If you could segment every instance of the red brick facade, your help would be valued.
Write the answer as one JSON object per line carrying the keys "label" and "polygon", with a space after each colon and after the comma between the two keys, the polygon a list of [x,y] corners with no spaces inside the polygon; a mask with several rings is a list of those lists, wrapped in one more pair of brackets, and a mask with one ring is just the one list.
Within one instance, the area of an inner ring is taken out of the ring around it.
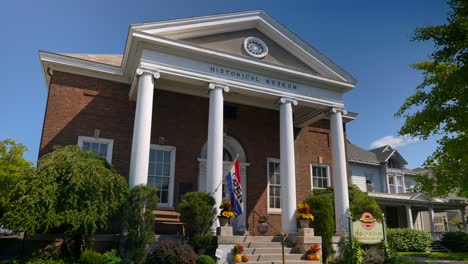
{"label": "red brick facade", "polygon": [[[72,74],[55,71],[51,80],[42,136],[41,140],[40,155],[51,151],[54,145],[66,145],[77,144],[78,136],[93,136],[94,129],[100,129],[101,133],[100,137],[114,139],[112,162],[117,171],[128,178],[135,108],[135,103],[128,100],[129,85]],[[174,205],[179,204],[179,183],[191,184],[193,190],[197,190],[199,168],[198,161],[203,146],[207,139],[208,117],[208,98],[198,97],[164,91],[155,89],[151,144],[158,144],[160,137],[164,137],[166,145],[176,147],[176,162],[174,190]],[[245,151],[247,162],[251,164],[247,169],[247,186],[249,227],[252,227],[252,211],[254,210],[261,214],[267,214],[267,158],[279,158],[279,112],[271,110],[236,104],[238,115],[236,120],[225,119],[224,125],[225,132],[240,142]],[[296,187],[298,200],[304,199],[310,191],[311,185],[310,164],[320,162],[332,166],[331,147],[328,120],[322,120],[313,125],[296,130],[295,144],[296,166]],[[280,215],[271,215],[268,220],[280,229]]]}

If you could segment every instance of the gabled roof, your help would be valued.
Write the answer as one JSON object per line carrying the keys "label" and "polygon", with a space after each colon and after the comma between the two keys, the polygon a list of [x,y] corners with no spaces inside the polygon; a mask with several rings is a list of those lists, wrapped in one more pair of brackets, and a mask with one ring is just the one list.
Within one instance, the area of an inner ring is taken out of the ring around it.
{"label": "gabled roof", "polygon": [[[275,20],[262,10],[250,11],[198,17],[137,24],[131,25],[129,34],[140,33],[182,43],[184,39],[237,31],[242,30],[255,29],[261,32],[308,66],[319,73],[320,76],[354,85],[357,81],[354,77],[322,54],[308,43],[304,41]],[[256,59],[250,59],[252,62]]]}
{"label": "gabled roof", "polygon": [[353,144],[349,141],[347,141],[347,145],[348,159],[351,162],[366,163],[375,165],[379,165],[379,161],[376,156],[375,153],[368,151],[358,146]]}
{"label": "gabled roof", "polygon": [[402,162],[403,162],[404,165],[407,165],[408,163],[399,152],[395,149],[388,145],[377,148],[369,150],[374,153],[379,161],[380,162],[387,162],[390,157],[394,156]]}

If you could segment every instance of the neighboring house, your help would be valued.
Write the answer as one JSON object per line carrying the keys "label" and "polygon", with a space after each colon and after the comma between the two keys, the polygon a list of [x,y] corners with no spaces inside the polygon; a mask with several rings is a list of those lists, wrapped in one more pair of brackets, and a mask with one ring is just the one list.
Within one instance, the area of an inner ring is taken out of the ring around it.
{"label": "neighboring house", "polygon": [[370,150],[363,149],[353,144],[348,141],[347,145],[349,168],[351,179],[351,183],[357,185],[361,190],[369,193],[369,195],[375,198],[384,212],[386,217],[388,226],[392,228],[401,227],[407,227],[434,233],[452,231],[456,231],[454,227],[448,224],[449,220],[455,218],[465,218],[465,211],[467,204],[467,200],[455,197],[445,198],[429,198],[420,193],[413,192],[413,189],[416,185],[416,178],[418,174],[425,174],[426,172],[420,169],[411,170],[406,168],[407,162],[397,150],[389,146],[385,146]]}
{"label": "neighboring house", "polygon": [[213,195],[218,203],[227,195],[225,176],[236,156],[241,164],[244,213],[233,222],[235,233],[253,232],[253,214],[268,215],[271,223],[286,232],[296,232],[295,210],[297,202],[304,199],[313,188],[325,188],[336,181],[336,210],[338,231],[345,229],[348,209],[346,160],[344,132],[345,123],[353,120],[356,114],[346,112],[343,94],[352,89],[357,81],[352,76],[262,11],[245,12],[131,25],[123,54],[61,54],[46,52],[39,53],[48,96],[40,149],[41,156],[52,150],[54,145],[80,145],[83,149],[95,151],[112,164],[117,171],[128,179],[130,187],[140,184],[148,184],[159,188],[159,208],[175,210],[186,192],[203,191]]}

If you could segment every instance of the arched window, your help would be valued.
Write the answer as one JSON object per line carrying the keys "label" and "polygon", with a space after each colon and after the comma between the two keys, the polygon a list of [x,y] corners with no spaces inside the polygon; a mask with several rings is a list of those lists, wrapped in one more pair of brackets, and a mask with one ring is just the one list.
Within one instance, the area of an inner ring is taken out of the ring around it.
{"label": "arched window", "polygon": [[233,158],[231,153],[225,148],[223,148],[223,161],[233,161]]}

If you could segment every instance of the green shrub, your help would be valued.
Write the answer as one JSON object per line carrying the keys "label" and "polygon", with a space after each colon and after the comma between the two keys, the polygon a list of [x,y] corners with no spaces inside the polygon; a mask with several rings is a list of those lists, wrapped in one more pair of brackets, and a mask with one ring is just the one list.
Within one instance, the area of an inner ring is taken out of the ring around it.
{"label": "green shrub", "polygon": [[172,240],[164,240],[158,242],[154,251],[147,257],[146,262],[148,264],[157,264],[161,263],[170,264],[196,264],[197,256],[190,245],[182,243],[183,242]]}
{"label": "green shrub", "polygon": [[211,227],[215,218],[215,202],[213,198],[204,192],[190,192],[185,195],[185,198],[179,205],[182,220],[186,225],[189,242],[194,248],[197,253],[202,254],[209,254],[213,253],[215,246],[213,246],[213,234]]}
{"label": "green shrub", "polygon": [[149,247],[153,240],[154,230],[154,217],[152,210],[157,208],[159,197],[156,188],[148,186],[139,185],[131,189],[128,197],[124,215],[124,227],[127,231],[128,235],[125,240],[123,250],[125,259],[134,263],[143,263],[145,258],[149,251]]}
{"label": "green shrub", "polygon": [[365,250],[364,248],[363,257],[363,263],[370,264],[384,264],[385,260],[385,255],[384,251],[377,246],[368,246]]}
{"label": "green shrub", "polygon": [[43,156],[39,161],[36,169],[20,177],[11,194],[10,208],[1,220],[4,225],[15,230],[21,230],[30,233],[62,232],[66,234],[66,240],[75,239],[74,255],[78,255],[80,249],[86,249],[86,245],[81,245],[87,236],[92,236],[98,230],[102,230],[109,226],[109,219],[118,213],[127,196],[128,186],[124,178],[115,172],[108,162],[92,151],[83,151],[77,146],[68,146],[64,147],[56,147],[54,151]]}
{"label": "green shrub", "polygon": [[102,254],[94,251],[88,250],[82,253],[79,259],[79,263],[82,264],[118,264],[122,263],[122,261],[116,250],[112,250],[104,253]]}
{"label": "green shrub", "polygon": [[318,236],[322,236],[322,254],[324,260],[329,256],[333,255],[332,238],[335,232],[334,208],[333,203],[332,196],[330,192],[322,191],[316,192],[315,190],[312,195],[312,192],[306,199],[306,203],[311,204],[311,213],[315,216],[315,220],[313,222],[314,229]]}
{"label": "green shrub", "polygon": [[199,255],[197,258],[196,263],[199,264],[216,264],[216,261],[211,257],[207,255]]}
{"label": "green shrub", "polygon": [[353,185],[348,188],[350,204],[350,210],[353,220],[358,220],[363,212],[369,212],[376,218],[380,220],[382,219],[382,211],[374,198],[369,196],[368,194],[360,190],[356,185]]}
{"label": "green shrub", "polygon": [[462,232],[446,232],[448,233],[444,233],[442,240],[442,244],[449,249],[454,252],[468,252],[468,233]]}
{"label": "green shrub", "polygon": [[113,250],[109,251],[106,252],[102,254],[102,258],[103,258],[105,264],[121,264],[122,262],[122,260],[118,253],[114,248]]}
{"label": "green shrub", "polygon": [[97,252],[90,250],[85,250],[81,255],[79,259],[79,263],[84,264],[105,264],[104,262],[101,254]]}
{"label": "green shrub", "polygon": [[393,250],[401,252],[422,252],[427,251],[432,241],[431,235],[423,231],[405,228],[403,229],[388,229],[387,240],[388,238],[389,245]]}

